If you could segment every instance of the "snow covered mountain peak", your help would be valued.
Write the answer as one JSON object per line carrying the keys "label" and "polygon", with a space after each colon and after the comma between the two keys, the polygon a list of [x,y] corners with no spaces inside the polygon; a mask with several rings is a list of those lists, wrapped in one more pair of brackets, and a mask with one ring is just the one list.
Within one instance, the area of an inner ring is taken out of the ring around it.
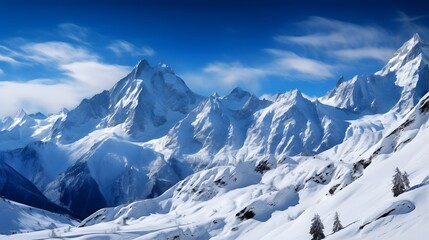
{"label": "snow covered mountain peak", "polygon": [[152,67],[146,60],[141,60],[126,77],[122,79],[111,89],[98,94],[91,98],[83,100],[79,106],[68,113],[66,119],[62,123],[58,123],[55,127],[53,136],[60,136],[63,142],[73,142],[85,136],[89,133],[97,129],[113,127],[121,125],[123,130],[129,135],[135,138],[139,138],[144,137],[145,140],[159,137],[167,132],[175,123],[181,119],[195,107],[202,98],[190,90],[186,85],[182,79],[175,75],[173,71],[164,64]]}
{"label": "snow covered mountain peak", "polygon": [[395,53],[383,69],[369,76],[364,75],[356,76],[349,80],[339,79],[336,87],[319,100],[323,103],[351,111],[357,113],[362,113],[366,111],[374,113],[384,113],[392,109],[397,112],[404,114],[415,105],[422,96],[429,91],[429,44],[422,40],[417,33],[412,38],[403,44]]}
{"label": "snow covered mountain peak", "polygon": [[144,59],[142,60],[140,60],[135,66],[131,72],[130,75],[132,75],[134,79],[140,78],[139,77],[140,75],[143,71],[148,69],[151,68],[151,67],[148,61]]}
{"label": "snow covered mountain peak", "polygon": [[378,71],[375,75],[385,76],[392,72],[396,72],[402,67],[406,65],[407,63],[417,59],[419,67],[422,67],[429,62],[429,44],[421,39],[418,33],[415,33],[411,39],[406,42],[395,52],[393,56],[382,70]]}
{"label": "snow covered mountain peak", "polygon": [[20,119],[21,120],[27,117],[28,115],[25,111],[25,110],[21,108],[22,109],[19,109],[16,113],[14,117],[14,119],[18,119],[16,120]]}
{"label": "snow covered mountain peak", "polygon": [[233,97],[232,96],[240,98],[244,96],[249,96],[250,94],[250,93],[246,91],[239,87],[237,87],[233,89],[228,96],[229,96]]}
{"label": "snow covered mountain peak", "polygon": [[282,94],[280,94],[276,97],[275,101],[278,102],[280,101],[290,103],[299,103],[303,101],[305,101],[308,99],[305,99],[301,92],[297,89],[294,89],[290,91]]}
{"label": "snow covered mountain peak", "polygon": [[135,79],[139,79],[144,78],[144,73],[147,72],[161,72],[169,74],[175,74],[174,72],[167,64],[163,63],[159,63],[155,66],[151,66],[149,62],[146,59],[142,59],[136,64],[130,73],[127,77],[128,78]]}

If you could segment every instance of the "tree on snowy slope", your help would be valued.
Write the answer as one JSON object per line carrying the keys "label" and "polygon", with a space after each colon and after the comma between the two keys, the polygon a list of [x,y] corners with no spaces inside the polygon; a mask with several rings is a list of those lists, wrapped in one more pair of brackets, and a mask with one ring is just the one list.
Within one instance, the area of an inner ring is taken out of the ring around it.
{"label": "tree on snowy slope", "polygon": [[[395,170],[395,173],[392,180],[393,185],[392,190],[394,198],[395,197],[399,195],[405,191],[406,187],[405,183],[404,182],[404,178],[401,172],[397,167]],[[407,176],[407,180],[408,182],[408,178]]]}
{"label": "tree on snowy slope", "polygon": [[333,231],[334,233],[340,231],[342,228],[343,230],[343,227],[339,219],[339,215],[337,211],[335,214],[333,226]]}
{"label": "tree on snowy slope", "polygon": [[319,215],[317,214],[316,213],[314,217],[313,217],[311,226],[310,231],[309,233],[313,236],[312,239],[313,240],[318,240],[326,238],[323,232],[324,227]]}
{"label": "tree on snowy slope", "polygon": [[410,187],[410,183],[408,177],[408,175],[406,171],[404,171],[402,175],[404,184],[406,189],[409,189]]}

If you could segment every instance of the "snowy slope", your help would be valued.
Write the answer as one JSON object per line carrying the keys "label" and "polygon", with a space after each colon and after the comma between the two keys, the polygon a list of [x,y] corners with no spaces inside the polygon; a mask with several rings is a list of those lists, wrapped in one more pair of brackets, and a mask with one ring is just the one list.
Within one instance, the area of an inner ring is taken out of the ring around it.
{"label": "snowy slope", "polygon": [[173,161],[168,162],[159,154],[150,149],[144,148],[132,143],[118,139],[109,138],[99,144],[86,154],[74,164],[50,183],[45,190],[46,195],[60,205],[66,206],[79,217],[83,218],[94,212],[102,207],[111,206],[159,195],[180,180]]}
{"label": "snowy slope", "polygon": [[[376,155],[360,176],[352,176],[355,171],[354,164],[345,163],[339,160],[317,157],[302,157],[286,158],[276,163],[247,162],[233,166],[216,167],[193,174],[157,198],[98,211],[81,223],[81,228],[73,230],[61,236],[88,239],[102,235],[109,239],[119,237],[125,239],[282,239],[287,236],[293,239],[308,239],[311,219],[315,213],[320,214],[328,239],[418,239],[427,233],[428,209],[428,177],[426,157],[429,153],[427,142],[429,135],[428,114],[429,93],[408,116],[401,120],[401,126],[411,118],[421,126],[401,127],[392,132],[415,136],[407,144],[393,152]],[[391,192],[391,179],[396,167],[410,174],[411,189],[395,198]],[[332,235],[331,230],[334,214],[337,210],[344,229]],[[46,232],[34,232],[20,237],[32,237],[46,234]],[[388,134],[379,142],[383,144],[392,135]],[[336,184],[341,184],[334,193],[329,192]]]}
{"label": "snowy slope", "polygon": [[2,197],[0,200],[0,239],[2,235],[8,235],[17,233],[28,232],[46,229],[51,229],[61,227],[71,227],[77,224],[77,222],[69,218],[62,215],[53,213],[11,201]]}
{"label": "snowy slope", "polygon": [[[299,91],[293,91],[277,96],[273,101],[263,100],[239,88],[233,90],[229,95],[222,97],[214,95],[204,99],[191,92],[180,78],[176,77],[172,71],[163,65],[152,67],[145,61],[141,61],[131,73],[112,88],[84,101],[76,108],[58,117],[50,131],[51,135],[41,140],[48,142],[31,143],[23,148],[3,152],[4,160],[35,184],[50,200],[72,211],[77,216],[83,218],[100,208],[157,196],[187,176],[202,169],[254,160],[266,155],[311,155],[329,148],[341,142],[348,125],[344,112],[316,101],[311,101],[303,97]],[[84,209],[81,206],[82,201],[89,202]]]}

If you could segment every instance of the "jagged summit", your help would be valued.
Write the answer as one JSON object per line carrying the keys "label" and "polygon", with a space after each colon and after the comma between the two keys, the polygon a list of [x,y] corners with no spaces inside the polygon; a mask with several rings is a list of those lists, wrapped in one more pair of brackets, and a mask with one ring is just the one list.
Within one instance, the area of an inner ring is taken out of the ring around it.
{"label": "jagged summit", "polygon": [[402,67],[409,62],[414,60],[419,62],[415,64],[424,65],[428,63],[429,55],[429,44],[423,40],[421,38],[418,33],[415,33],[411,39],[406,42],[395,52],[393,56],[388,62],[384,68],[376,73],[376,75],[385,76],[390,73],[398,71]]}
{"label": "jagged summit", "polygon": [[296,89],[292,89],[294,90],[291,90],[282,94],[280,94],[276,97],[275,101],[277,102],[280,101],[293,102],[297,103],[303,101],[304,99],[304,98],[300,90]]}
{"label": "jagged summit", "polygon": [[145,59],[143,59],[138,61],[138,63],[134,66],[132,70],[125,78],[130,79],[140,79],[145,77],[144,74],[149,71],[150,72],[161,72],[171,74],[175,74],[174,72],[167,64],[163,63],[158,63],[157,65],[153,66]]}
{"label": "jagged summit", "polygon": [[429,70],[428,68],[429,44],[422,40],[418,34],[414,34],[414,36],[402,45],[395,53],[383,69],[370,76],[363,75],[355,76],[349,80],[339,79],[335,88],[327,93],[324,97],[320,98],[320,102],[333,106],[359,113],[367,111],[374,113],[384,113],[392,109],[397,112],[404,114],[412,108],[425,93],[429,91]]}
{"label": "jagged summit", "polygon": [[227,95],[223,97],[224,100],[235,101],[243,101],[241,100],[247,101],[247,100],[251,95],[250,93],[238,87],[236,87]]}
{"label": "jagged summit", "polygon": [[[182,79],[175,75],[173,71],[165,65],[151,66],[147,60],[140,60],[128,75],[122,79],[109,90],[96,95],[93,98],[84,100],[78,107],[70,112],[64,122],[56,124],[53,135],[58,135],[60,129],[63,133],[59,136],[67,142],[76,140],[89,132],[98,128],[112,127],[122,124],[127,133],[134,137],[140,137],[152,134],[155,130],[159,134],[164,133],[176,122],[186,114],[190,112],[197,103],[201,100],[200,96],[190,90]],[[75,131],[71,131],[66,134],[63,130],[79,129],[77,128],[85,128],[88,132],[76,131],[80,133],[76,135]],[[162,126],[166,127],[162,131],[158,128]]]}
{"label": "jagged summit", "polygon": [[23,119],[28,116],[28,115],[25,110],[21,108],[22,109],[20,109],[15,113],[14,118],[17,119]]}
{"label": "jagged summit", "polygon": [[232,91],[231,91],[229,95],[233,95],[237,96],[246,95],[250,94],[250,93],[246,91],[239,87],[234,88]]}

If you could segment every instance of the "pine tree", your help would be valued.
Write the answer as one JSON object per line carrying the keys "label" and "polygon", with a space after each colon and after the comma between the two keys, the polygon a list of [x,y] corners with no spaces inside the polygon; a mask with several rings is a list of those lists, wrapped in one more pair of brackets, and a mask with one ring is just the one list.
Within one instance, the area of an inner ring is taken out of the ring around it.
{"label": "pine tree", "polygon": [[339,215],[337,211],[335,214],[333,226],[333,231],[334,233],[340,231],[342,228],[343,230],[343,227],[339,219]]}
{"label": "pine tree", "polygon": [[410,187],[410,181],[409,183],[408,175],[406,171],[404,171],[402,175],[403,180],[405,187],[405,189],[409,189]]}
{"label": "pine tree", "polygon": [[325,236],[323,232],[324,227],[319,215],[317,214],[316,213],[312,220],[312,222],[309,233],[313,236],[312,240],[320,240],[325,238]]}
{"label": "pine tree", "polygon": [[392,180],[393,185],[392,190],[394,198],[395,197],[399,195],[405,191],[405,185],[403,180],[403,176],[399,169],[397,167],[395,170],[395,173]]}

